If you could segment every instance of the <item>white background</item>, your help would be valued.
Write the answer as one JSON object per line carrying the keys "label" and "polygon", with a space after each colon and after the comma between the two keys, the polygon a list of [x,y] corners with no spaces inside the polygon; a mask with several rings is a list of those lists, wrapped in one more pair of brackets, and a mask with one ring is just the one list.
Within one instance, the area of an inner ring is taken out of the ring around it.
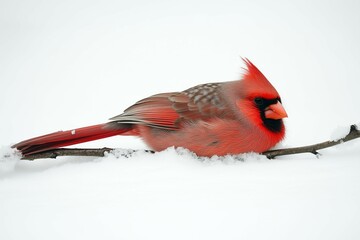
{"label": "white background", "polygon": [[[5,147],[24,139],[47,133],[105,122],[138,100],[156,93],[183,90],[200,83],[234,80],[241,76],[243,64],[240,57],[247,57],[263,72],[280,93],[289,117],[286,121],[287,136],[282,145],[289,146],[309,144],[329,139],[335,128],[360,122],[359,98],[360,64],[360,5],[358,1],[108,1],[4,1],[0,2],[0,145]],[[356,226],[360,225],[359,143],[357,139],[351,146],[329,150],[318,160],[312,156],[288,157],[270,163],[253,156],[243,163],[202,163],[188,155],[180,155],[172,150],[153,157],[148,155],[116,159],[111,157],[96,161],[73,158],[57,161],[45,160],[35,163],[19,163],[9,172],[0,174],[0,239],[62,239],[67,236],[97,240],[102,234],[108,238],[127,239],[205,239],[238,239],[242,237],[258,239],[270,238],[285,239],[291,234],[291,239],[359,239],[360,233]],[[127,137],[116,137],[83,145],[96,147],[147,148],[140,140]]]}

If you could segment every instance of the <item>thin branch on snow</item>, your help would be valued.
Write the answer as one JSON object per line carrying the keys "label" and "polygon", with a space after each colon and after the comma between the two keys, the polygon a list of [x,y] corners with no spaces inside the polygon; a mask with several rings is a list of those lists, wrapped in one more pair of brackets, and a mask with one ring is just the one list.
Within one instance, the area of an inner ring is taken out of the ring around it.
{"label": "thin branch on snow", "polygon": [[[28,155],[23,157],[21,160],[33,160],[47,158],[55,158],[63,156],[81,156],[88,157],[86,156],[99,157],[104,157],[106,153],[116,150],[115,148],[109,148],[106,147],[102,148],[59,148],[50,150],[43,152]],[[149,150],[129,150],[129,152],[133,152],[131,153],[142,151],[144,152],[155,153],[155,151]]]}
{"label": "thin branch on snow", "polygon": [[[271,150],[261,153],[270,159],[273,159],[278,156],[298,154],[301,153],[310,153],[318,155],[318,150],[331,147],[360,137],[360,132],[356,125],[351,125],[349,133],[345,136],[337,140],[327,141],[321,143],[305,146],[300,147]],[[84,148],[60,148],[51,150],[22,157],[22,160],[33,160],[45,158],[54,158],[62,156],[90,156],[101,157],[105,156],[105,153],[116,149],[110,148],[98,148],[94,149]],[[133,152],[144,151],[144,150],[130,150]],[[145,150],[147,152],[154,153],[154,151],[150,150]]]}
{"label": "thin branch on snow", "polygon": [[318,150],[319,150],[341,144],[345,142],[353,140],[360,137],[360,131],[359,131],[357,126],[356,125],[352,125],[351,124],[349,133],[344,137],[337,140],[327,141],[321,143],[300,147],[290,148],[271,150],[261,153],[267,157],[267,158],[272,159],[278,156],[286,155],[290,155],[302,153],[311,153],[315,155],[319,155]]}

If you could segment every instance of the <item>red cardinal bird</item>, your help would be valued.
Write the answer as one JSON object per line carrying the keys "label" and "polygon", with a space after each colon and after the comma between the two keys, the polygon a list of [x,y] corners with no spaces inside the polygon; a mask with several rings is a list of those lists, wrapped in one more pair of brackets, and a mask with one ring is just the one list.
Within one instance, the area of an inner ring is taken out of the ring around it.
{"label": "red cardinal bird", "polygon": [[140,136],[153,150],[160,151],[172,146],[186,148],[201,156],[236,154],[247,152],[262,152],[268,150],[284,138],[285,130],[283,120],[288,115],[282,106],[280,97],[277,91],[265,77],[249,60],[245,59],[247,70],[241,80],[219,83],[211,83],[199,85],[180,92],[163,93],[152,96],[139,101],[127,109],[121,114],[110,119],[109,123],[102,124],[66,131],[57,132],[23,141],[14,145],[24,156],[56,148],[118,135],[125,135]]}

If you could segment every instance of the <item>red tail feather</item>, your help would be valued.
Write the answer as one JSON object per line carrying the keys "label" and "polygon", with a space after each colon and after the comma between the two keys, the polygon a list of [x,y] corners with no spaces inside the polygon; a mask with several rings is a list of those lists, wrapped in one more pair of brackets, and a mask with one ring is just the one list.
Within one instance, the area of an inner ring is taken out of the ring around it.
{"label": "red tail feather", "polygon": [[106,124],[95,125],[76,129],[65,131],[60,131],[26,140],[16,144],[13,147],[21,151],[24,156],[32,154],[41,152],[52,149],[71,145],[100,139],[122,134],[132,129],[131,128],[115,129],[110,128],[106,127]]}

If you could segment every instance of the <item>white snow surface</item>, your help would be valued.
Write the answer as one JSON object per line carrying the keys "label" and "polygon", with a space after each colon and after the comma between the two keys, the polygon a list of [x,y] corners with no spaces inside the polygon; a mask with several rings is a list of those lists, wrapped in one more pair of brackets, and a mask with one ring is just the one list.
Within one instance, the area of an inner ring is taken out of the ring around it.
{"label": "white snow surface", "polygon": [[103,158],[86,158],[72,157],[53,160],[22,161],[16,165],[14,171],[2,176],[0,182],[0,213],[1,239],[100,239],[285,239],[357,239],[360,235],[360,206],[360,161],[352,156],[360,154],[358,146],[348,150],[328,150],[318,159],[312,156],[292,157],[270,160],[256,154],[246,154],[235,157],[229,156],[221,158],[198,158],[184,149],[176,150],[172,148],[156,154],[141,152],[134,153],[128,156],[126,150],[113,153]]}
{"label": "white snow surface", "polygon": [[[157,93],[183,90],[198,84],[239,79],[244,65],[239,57],[247,57],[258,67],[278,90],[289,117],[285,122],[287,130],[286,137],[277,147],[294,147],[339,138],[347,134],[350,125],[360,121],[360,100],[358,92],[360,88],[360,2],[349,0],[336,1],[314,0],[275,1],[217,0],[150,1],[80,0],[48,1],[0,0],[0,114],[0,240],[87,239],[281,239],[360,239],[360,139],[321,151],[319,157],[309,154],[285,156],[270,160],[253,153],[237,156],[199,158],[186,150],[170,148],[162,152],[153,154],[140,151],[131,154],[126,150],[118,150],[102,158],[86,157],[65,157],[32,161],[21,161],[19,154],[8,146],[22,140],[60,130],[66,130],[105,122],[139,100]],[[115,137],[83,144],[77,147],[105,147],[139,149],[148,149],[139,139],[128,137]]]}
{"label": "white snow surface", "polygon": [[4,173],[11,172],[13,171],[16,165],[21,158],[21,153],[20,153],[16,150],[10,147],[9,147],[4,146],[0,147],[0,173]]}

